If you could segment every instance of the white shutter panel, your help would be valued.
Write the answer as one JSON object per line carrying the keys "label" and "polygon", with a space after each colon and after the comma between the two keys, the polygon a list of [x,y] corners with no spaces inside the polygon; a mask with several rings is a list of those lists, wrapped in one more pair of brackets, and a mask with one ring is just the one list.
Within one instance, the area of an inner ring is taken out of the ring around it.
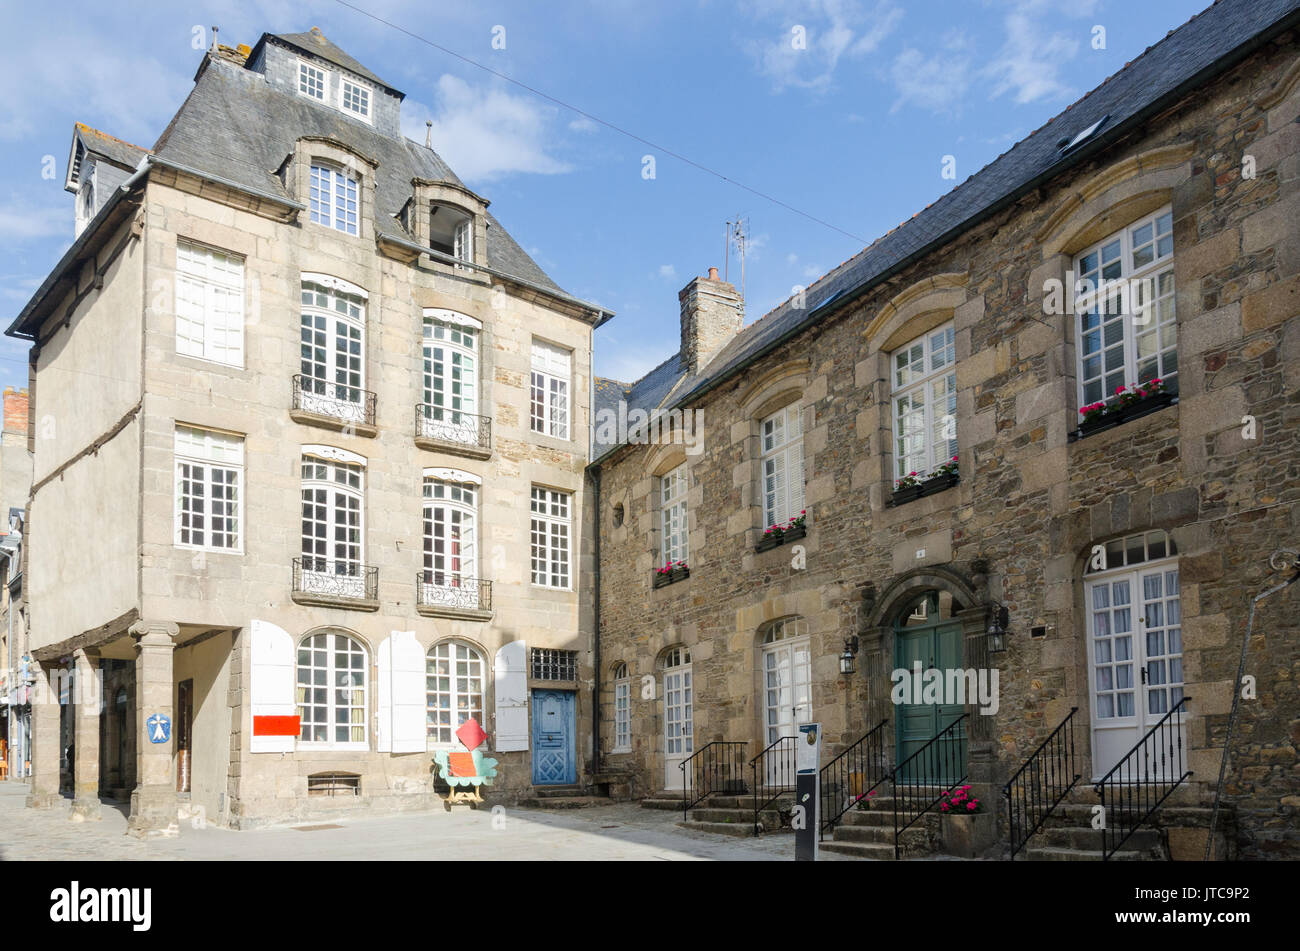
{"label": "white shutter panel", "polygon": [[789,510],[785,518],[797,517],[804,508],[804,487],[805,477],[801,439],[789,448],[789,471],[788,476]]}
{"label": "white shutter panel", "polygon": [[392,752],[392,648],[393,636],[384,639],[379,645],[376,652],[377,676],[376,696],[377,706],[377,752]]}
{"label": "white shutter panel", "polygon": [[413,631],[394,631],[386,643],[391,642],[391,753],[425,752],[427,748],[426,735],[426,665],[425,654]]}
{"label": "white shutter panel", "polygon": [[494,750],[500,752],[529,750],[527,673],[526,664],[526,646],[524,641],[518,640],[505,645],[496,652],[494,668],[495,690],[495,737]]}
{"label": "white shutter panel", "polygon": [[[254,725],[258,716],[291,716],[296,714],[295,681],[296,661],[293,640],[287,632],[272,623],[254,619],[250,625],[252,638],[251,659],[250,704]],[[281,753],[294,751],[296,736],[258,736],[255,725],[249,748],[252,753]]]}

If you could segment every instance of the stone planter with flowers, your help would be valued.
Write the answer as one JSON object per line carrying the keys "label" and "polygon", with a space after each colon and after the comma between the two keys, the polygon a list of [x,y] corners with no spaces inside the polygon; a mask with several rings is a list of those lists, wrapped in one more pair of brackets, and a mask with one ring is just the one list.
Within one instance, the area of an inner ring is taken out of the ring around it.
{"label": "stone planter with flowers", "polygon": [[996,842],[996,816],[986,808],[982,799],[972,794],[972,786],[968,784],[942,794],[938,807],[941,818],[940,834],[943,851],[947,854],[964,858],[977,858],[989,850]]}

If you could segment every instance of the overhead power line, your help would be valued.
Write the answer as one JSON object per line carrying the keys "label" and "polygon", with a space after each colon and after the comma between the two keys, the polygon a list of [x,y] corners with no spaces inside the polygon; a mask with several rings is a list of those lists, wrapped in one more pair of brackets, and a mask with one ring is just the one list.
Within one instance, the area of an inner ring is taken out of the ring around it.
{"label": "overhead power line", "polygon": [[429,39],[345,0],[335,0],[341,5],[480,70],[484,71],[530,93],[624,136],[806,219],[830,229],[864,246],[869,243],[865,239],[720,172],[569,103]]}

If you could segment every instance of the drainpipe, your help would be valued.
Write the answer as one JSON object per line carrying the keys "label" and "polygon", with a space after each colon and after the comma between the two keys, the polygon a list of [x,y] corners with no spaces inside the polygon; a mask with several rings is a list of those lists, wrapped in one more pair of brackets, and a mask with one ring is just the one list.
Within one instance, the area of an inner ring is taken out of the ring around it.
{"label": "drainpipe", "polygon": [[1232,737],[1238,716],[1242,682],[1256,606],[1262,600],[1300,580],[1300,552],[1279,549],[1270,556],[1270,566],[1275,570],[1293,569],[1295,573],[1289,579],[1266,590],[1253,598],[1250,604],[1247,627],[1241,648],[1238,670],[1234,685],[1233,700],[1226,733],[1217,786],[1205,850],[1204,861],[1210,862]]}
{"label": "drainpipe", "polygon": [[601,761],[600,740],[600,721],[599,704],[602,673],[600,643],[600,526],[601,522],[600,493],[601,468],[596,464],[592,469],[594,509],[595,513],[593,539],[593,637],[594,641],[593,654],[594,673],[593,694],[593,737],[592,770],[593,778],[599,773]]}
{"label": "drainpipe", "polygon": [[147,154],[142,157],[135,170],[119,187],[122,192],[129,192],[135,183],[145,175],[153,163],[152,156]]}

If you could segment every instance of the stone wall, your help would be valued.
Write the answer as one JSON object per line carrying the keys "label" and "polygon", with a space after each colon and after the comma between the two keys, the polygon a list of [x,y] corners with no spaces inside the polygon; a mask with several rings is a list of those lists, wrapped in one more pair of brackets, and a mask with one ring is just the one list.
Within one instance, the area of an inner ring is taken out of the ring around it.
{"label": "stone wall", "polygon": [[[1205,803],[1212,795],[1249,599],[1279,577],[1266,569],[1270,550],[1294,545],[1300,525],[1300,237],[1295,226],[1300,200],[1300,102],[1293,36],[1271,45],[1111,148],[992,217],[763,358],[704,397],[705,452],[689,458],[691,578],[653,591],[650,566],[657,563],[655,477],[662,468],[662,447],[624,448],[602,467],[601,633],[603,749],[612,743],[612,666],[626,661],[633,684],[633,752],[605,757],[637,771],[638,793],[662,786],[662,699],[642,701],[638,682],[674,642],[690,645],[695,661],[695,746],[725,737],[763,747],[758,639],[764,620],[797,613],[809,621],[813,652],[813,717],[825,725],[831,756],[865,731],[888,689],[892,647],[883,636],[916,576],[940,572],[978,608],[999,600],[1010,612],[1008,651],[991,657],[1000,672],[1001,706],[984,731],[994,757],[989,789],[1000,784],[1075,705],[1086,781],[1092,777],[1083,570],[1091,546],[1137,531],[1166,528],[1179,548],[1192,785],[1184,796]],[[1044,312],[1050,279],[1065,282],[1075,253],[1165,205],[1173,206],[1180,401],[1151,415],[1079,440],[1073,316]],[[1294,587],[1259,611],[1247,669],[1258,679],[1259,700],[1243,703],[1226,796],[1242,810],[1241,856],[1295,855],[1299,660]],[[959,486],[893,507],[888,352],[951,319],[956,331]],[[803,410],[808,527],[802,568],[792,545],[755,554],[762,518],[758,487],[757,419],[793,401]],[[863,636],[857,674],[846,683],[835,663],[846,636]],[[1255,417],[1257,438],[1243,439],[1243,416]],[[1253,155],[1255,178],[1242,178],[1242,155]],[[625,524],[614,528],[612,509],[624,505]]]}

